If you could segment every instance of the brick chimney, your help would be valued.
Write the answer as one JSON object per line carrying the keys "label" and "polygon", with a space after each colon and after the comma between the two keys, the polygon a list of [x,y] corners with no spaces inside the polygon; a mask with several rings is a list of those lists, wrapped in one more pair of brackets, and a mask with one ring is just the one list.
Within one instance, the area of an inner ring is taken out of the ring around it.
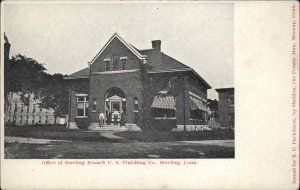
{"label": "brick chimney", "polygon": [[9,59],[10,46],[11,46],[6,35],[5,34],[4,32],[4,38],[5,42],[4,47],[4,62],[7,66]]}
{"label": "brick chimney", "polygon": [[152,48],[160,52],[161,50],[161,40],[153,40],[152,43]]}

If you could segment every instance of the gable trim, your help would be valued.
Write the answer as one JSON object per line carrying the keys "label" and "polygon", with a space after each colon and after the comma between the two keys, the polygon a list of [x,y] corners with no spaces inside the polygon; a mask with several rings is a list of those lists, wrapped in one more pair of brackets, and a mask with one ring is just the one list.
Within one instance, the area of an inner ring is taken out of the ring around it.
{"label": "gable trim", "polygon": [[146,59],[146,56],[141,54],[136,50],[122,38],[120,37],[118,33],[115,33],[104,46],[97,54],[92,60],[90,63],[93,64],[94,62],[101,54],[111,42],[114,38],[118,38],[132,53],[140,59]]}

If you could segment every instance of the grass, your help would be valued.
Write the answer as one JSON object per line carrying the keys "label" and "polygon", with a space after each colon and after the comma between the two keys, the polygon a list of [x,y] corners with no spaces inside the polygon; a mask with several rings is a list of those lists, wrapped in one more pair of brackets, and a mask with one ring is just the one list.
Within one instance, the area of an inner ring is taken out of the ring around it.
{"label": "grass", "polygon": [[[50,159],[54,158],[75,159],[88,159],[111,158],[122,158],[126,159],[135,158],[159,158],[157,159],[166,158],[234,158],[234,147],[227,147],[196,144],[190,144],[182,142],[145,142],[117,143],[87,142],[74,141],[76,142],[55,142],[48,144],[36,144],[14,143],[5,143],[4,155],[5,159],[39,159],[46,158]],[[156,155],[158,157],[152,157],[152,155]]]}
{"label": "grass", "polygon": [[97,142],[101,141],[108,142],[115,142],[115,140],[113,139],[109,139],[100,135],[100,133],[96,132],[91,133],[83,130],[77,130],[67,129],[63,126],[55,125],[48,125],[44,126],[40,125],[35,125],[31,126],[15,126],[5,127],[5,136],[19,137],[34,138],[43,139],[64,140],[78,141]]}
{"label": "grass", "polygon": [[179,141],[200,140],[217,140],[234,139],[234,131],[230,130],[215,130],[211,131],[193,131],[189,132],[169,131],[153,131],[149,132],[133,131],[127,131],[116,133],[115,135],[126,138],[131,140],[135,140],[145,142],[154,142],[175,141]]}

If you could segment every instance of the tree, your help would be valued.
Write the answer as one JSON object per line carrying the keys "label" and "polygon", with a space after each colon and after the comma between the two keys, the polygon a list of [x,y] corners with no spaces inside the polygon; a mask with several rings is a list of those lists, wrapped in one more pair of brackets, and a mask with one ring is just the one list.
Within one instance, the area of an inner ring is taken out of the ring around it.
{"label": "tree", "polygon": [[66,115],[68,106],[68,90],[66,82],[63,78],[64,76],[61,74],[55,74],[47,77],[47,82],[46,87],[42,90],[40,95],[41,99],[41,104],[40,104],[43,108],[50,109],[52,108],[54,110],[55,124],[56,122],[56,118],[58,117],[62,117]]}
{"label": "tree", "polygon": [[12,57],[9,61],[5,67],[4,77],[4,87],[5,101],[6,107],[8,104],[8,99],[9,93],[17,93],[20,95],[20,99],[25,105],[29,105],[29,98],[26,94],[34,94],[33,98],[41,100],[40,107],[48,109],[52,108],[54,110],[54,114],[55,118],[59,116],[63,116],[67,113],[68,96],[67,85],[63,79],[63,75],[59,74],[49,75],[51,74],[46,73],[46,69],[43,64],[40,63],[32,58],[27,57],[24,55],[19,54]]}
{"label": "tree", "polygon": [[19,93],[24,104],[29,104],[29,99],[24,95],[29,94],[33,94],[36,96],[33,98],[37,98],[37,96],[40,92],[43,87],[45,78],[49,74],[45,73],[46,69],[45,70],[44,64],[39,63],[33,59],[20,54],[12,57],[9,61],[5,67],[4,76],[4,84],[5,104],[9,103],[8,102],[8,97],[9,93]]}

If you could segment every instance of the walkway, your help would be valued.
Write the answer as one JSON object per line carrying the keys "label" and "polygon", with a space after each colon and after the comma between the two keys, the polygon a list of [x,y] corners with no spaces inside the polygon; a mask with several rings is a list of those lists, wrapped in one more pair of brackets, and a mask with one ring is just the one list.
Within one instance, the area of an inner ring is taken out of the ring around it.
{"label": "walkway", "polygon": [[108,125],[110,126],[105,125],[102,127],[101,128],[98,124],[94,124],[90,126],[88,131],[85,132],[100,132],[100,135],[107,138],[112,139],[125,139],[125,138],[114,135],[114,133],[125,131],[128,131],[128,128],[123,126],[124,127],[122,127],[115,125]]}

